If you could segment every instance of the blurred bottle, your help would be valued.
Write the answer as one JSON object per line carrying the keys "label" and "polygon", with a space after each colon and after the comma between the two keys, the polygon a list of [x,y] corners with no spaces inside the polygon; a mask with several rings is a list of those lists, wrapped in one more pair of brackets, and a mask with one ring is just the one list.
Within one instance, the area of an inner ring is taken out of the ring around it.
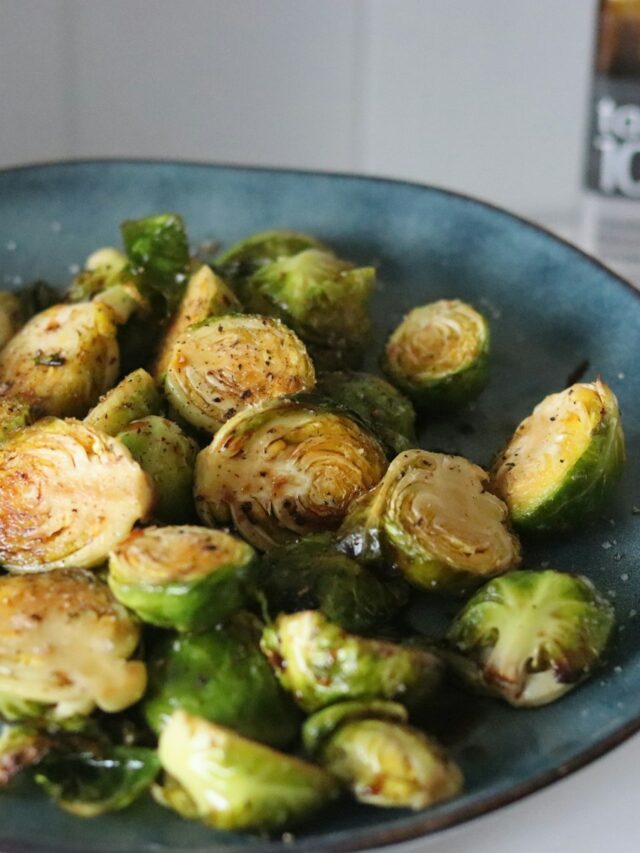
{"label": "blurred bottle", "polygon": [[583,241],[585,248],[635,283],[640,285],[640,0],[600,0],[598,17],[587,149],[585,161],[583,218]]}

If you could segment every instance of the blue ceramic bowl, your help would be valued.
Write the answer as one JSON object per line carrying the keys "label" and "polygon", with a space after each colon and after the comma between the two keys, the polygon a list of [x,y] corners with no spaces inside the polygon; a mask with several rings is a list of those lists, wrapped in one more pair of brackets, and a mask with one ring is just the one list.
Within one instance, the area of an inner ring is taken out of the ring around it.
{"label": "blue ceramic bowl", "polygon": [[[183,213],[193,243],[212,239],[226,244],[256,230],[284,227],[312,232],[350,258],[378,266],[380,282],[374,301],[379,343],[409,307],[443,297],[459,297],[476,305],[491,321],[493,340],[493,378],[475,407],[446,422],[425,427],[420,437],[424,447],[460,453],[484,465],[541,397],[562,388],[577,366],[588,360],[587,378],[601,374],[619,396],[628,442],[628,461],[623,482],[604,515],[573,536],[525,547],[525,565],[583,572],[614,600],[619,623],[607,668],[556,704],[537,710],[514,710],[489,699],[464,703],[464,711],[432,722],[463,768],[467,783],[463,796],[424,812],[375,809],[347,804],[329,810],[286,845],[287,849],[337,851],[360,849],[405,840],[460,822],[505,804],[563,776],[614,746],[640,727],[640,574],[640,514],[640,433],[640,301],[635,290],[604,267],[540,229],[484,203],[437,189],[404,183],[347,176],[163,162],[84,162],[28,167],[0,172],[0,275],[5,289],[42,278],[64,286],[92,248],[118,242],[119,221],[167,209]],[[216,832],[166,811],[146,800],[127,811],[88,821],[60,813],[35,790],[20,786],[0,798],[0,848],[4,851],[171,851],[276,850],[282,843]],[[426,631],[437,630],[456,605],[435,610],[418,602],[412,615],[415,625]]]}

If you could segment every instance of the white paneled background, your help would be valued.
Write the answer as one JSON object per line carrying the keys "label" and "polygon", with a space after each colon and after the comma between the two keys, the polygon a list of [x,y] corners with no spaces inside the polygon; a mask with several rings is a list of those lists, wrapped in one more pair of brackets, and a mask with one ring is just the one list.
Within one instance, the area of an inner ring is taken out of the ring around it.
{"label": "white paneled background", "polygon": [[591,0],[189,0],[0,0],[0,165],[63,157],[114,155],[190,158],[367,172],[431,182],[485,197],[530,216],[569,211],[577,202],[595,3]]}

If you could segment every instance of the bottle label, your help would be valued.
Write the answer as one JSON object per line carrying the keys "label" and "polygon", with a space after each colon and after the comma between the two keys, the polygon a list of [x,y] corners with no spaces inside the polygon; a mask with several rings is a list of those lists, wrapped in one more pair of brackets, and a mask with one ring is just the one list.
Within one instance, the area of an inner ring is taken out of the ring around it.
{"label": "bottle label", "polygon": [[598,74],[594,79],[588,153],[586,160],[586,186],[590,189],[608,196],[620,196],[632,199],[640,199],[640,81],[636,79],[616,79]]}

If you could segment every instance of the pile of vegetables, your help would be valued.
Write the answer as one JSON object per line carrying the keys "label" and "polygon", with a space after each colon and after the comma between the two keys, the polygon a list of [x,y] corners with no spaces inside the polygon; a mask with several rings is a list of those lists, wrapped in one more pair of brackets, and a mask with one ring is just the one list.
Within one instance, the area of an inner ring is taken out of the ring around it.
{"label": "pile of vegetables", "polygon": [[[489,378],[489,323],[475,308],[456,299],[415,307],[390,335],[380,361],[387,379],[358,370],[372,346],[369,306],[376,270],[347,262],[313,237],[283,230],[254,235],[223,251],[209,266],[190,258],[183,221],[175,214],[162,214],[122,224],[124,251],[109,247],[93,252],[61,301],[0,293],[0,565],[0,717],[0,783],[7,786],[19,772],[29,773],[62,808],[85,817],[123,808],[148,792],[165,807],[220,829],[277,832],[296,826],[343,793],[372,806],[421,809],[457,795],[464,787],[462,771],[432,735],[411,722],[434,701],[447,678],[520,708],[554,702],[598,667],[613,629],[613,609],[587,578],[559,570],[524,570],[520,534],[544,536],[573,530],[606,502],[624,463],[624,441],[616,397],[602,380],[577,384],[545,398],[519,426],[488,472],[465,458],[416,447],[415,416],[445,417],[478,395]],[[461,599],[445,637],[415,637],[403,613],[415,594]]]}

